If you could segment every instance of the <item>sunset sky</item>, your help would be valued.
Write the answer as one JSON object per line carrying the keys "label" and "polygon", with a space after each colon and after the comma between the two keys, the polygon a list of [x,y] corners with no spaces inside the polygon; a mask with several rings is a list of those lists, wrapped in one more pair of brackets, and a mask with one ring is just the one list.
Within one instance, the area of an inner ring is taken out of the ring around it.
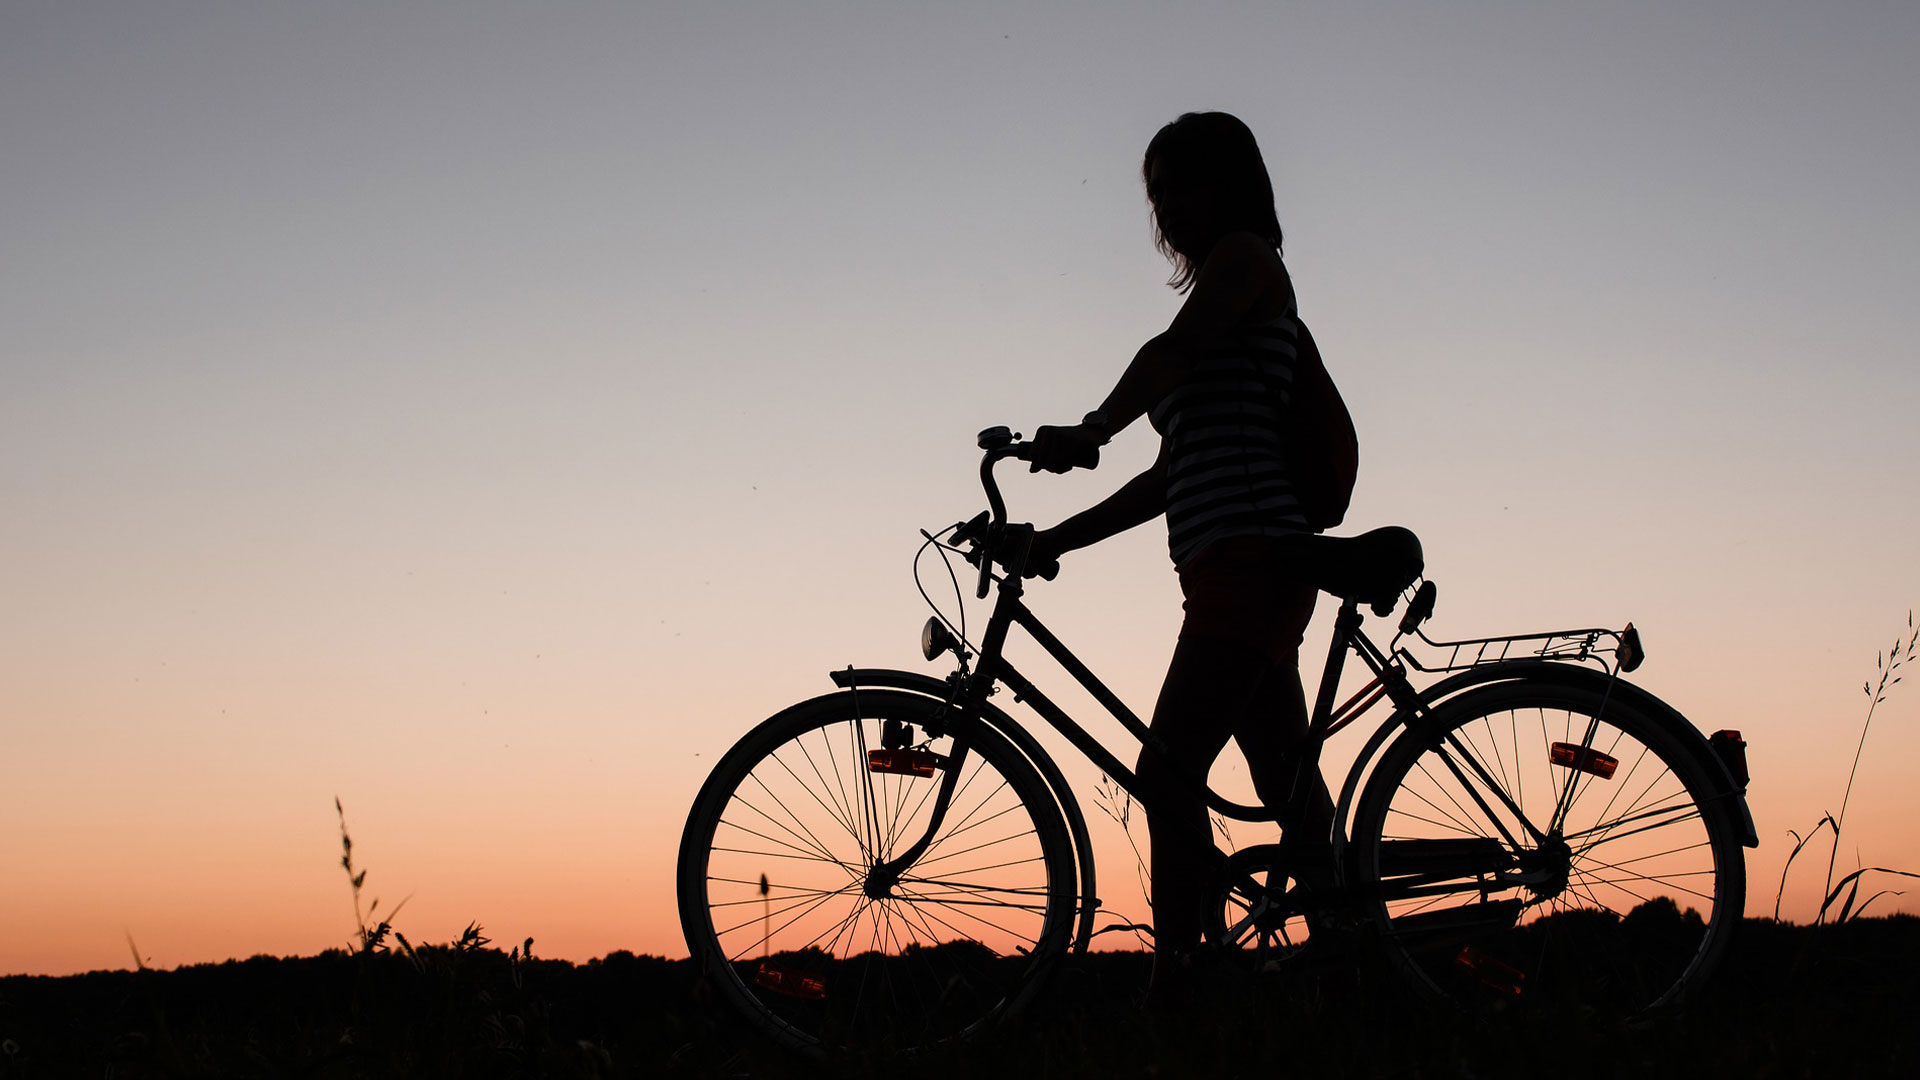
{"label": "sunset sky", "polygon": [[[1399,522],[1422,535],[1443,638],[1636,622],[1650,657],[1634,678],[1709,730],[1747,734],[1761,847],[1749,854],[1749,914],[1770,914],[1793,830],[1839,808],[1876,664],[1920,601],[1920,364],[1920,7],[1912,3],[689,3],[118,3],[10,0],[0,8],[0,973],[70,973],[143,961],[159,966],[344,946],[354,928],[333,800],[343,801],[368,889],[415,942],[453,938],[469,921],[548,956],[682,955],[671,868],[684,815],[711,763],[748,727],[854,664],[917,669],[916,535],[978,511],[976,431],[1077,420],[1175,310],[1137,173],[1146,140],[1182,111],[1227,109],[1256,131],[1272,174],[1300,305],[1357,420],[1363,473],[1345,532]],[[1138,711],[1150,708],[1180,615],[1163,532],[1151,525],[1076,557],[1030,603]],[[1849,808],[1840,864],[1920,869],[1920,689],[1907,681],[1879,707]],[[1096,473],[1010,479],[1013,514],[1047,524],[1103,495],[1153,456],[1145,427],[1124,433]],[[1079,768],[1112,909],[1144,918],[1130,853]],[[1784,914],[1806,920],[1818,905],[1826,843],[1788,879]],[[1329,627],[1324,604],[1306,651],[1317,668]],[[1872,909],[1920,911],[1919,892]]]}

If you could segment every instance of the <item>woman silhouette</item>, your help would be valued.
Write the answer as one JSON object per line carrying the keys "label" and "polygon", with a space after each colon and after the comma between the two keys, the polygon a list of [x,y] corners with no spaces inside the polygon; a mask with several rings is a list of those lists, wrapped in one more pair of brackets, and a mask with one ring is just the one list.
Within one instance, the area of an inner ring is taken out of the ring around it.
{"label": "woman silhouette", "polygon": [[[1156,245],[1175,267],[1169,284],[1188,297],[1167,330],[1143,344],[1103,403],[1078,425],[1040,428],[1034,438],[1033,468],[1063,473],[1144,414],[1162,439],[1157,461],[1102,502],[1034,536],[1034,563],[1089,545],[1164,514],[1184,600],[1184,623],[1150,725],[1168,753],[1143,750],[1137,770],[1148,791],[1159,796],[1149,816],[1155,949],[1149,1006],[1178,1005],[1188,994],[1191,954],[1199,942],[1209,854],[1207,816],[1197,788],[1230,737],[1245,755],[1257,793],[1270,808],[1285,805],[1293,779],[1291,751],[1305,733],[1308,716],[1298,670],[1298,651],[1317,591],[1289,577],[1278,549],[1285,537],[1313,531],[1288,472],[1285,432],[1300,326],[1267,171],[1251,131],[1231,114],[1186,113],[1157,132],[1144,154],[1143,175],[1157,230]],[[1332,823],[1332,803],[1316,774],[1305,838],[1324,842]]]}

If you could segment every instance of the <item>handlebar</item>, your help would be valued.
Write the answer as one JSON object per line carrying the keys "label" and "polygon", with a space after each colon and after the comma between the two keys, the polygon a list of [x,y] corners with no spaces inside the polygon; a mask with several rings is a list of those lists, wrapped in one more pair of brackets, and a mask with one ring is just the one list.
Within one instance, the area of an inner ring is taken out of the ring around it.
{"label": "handlebar", "polygon": [[975,597],[985,599],[991,587],[993,562],[1001,562],[1013,576],[1037,576],[1050,581],[1059,573],[1059,561],[1050,559],[1041,564],[1028,566],[1029,547],[1034,530],[1031,524],[1009,524],[1003,496],[993,472],[994,466],[1008,457],[1030,462],[1033,444],[1021,441],[1021,435],[1004,426],[987,428],[978,435],[977,444],[984,452],[980,468],[982,486],[988,500],[989,510],[957,528],[953,541],[975,540],[979,573]]}

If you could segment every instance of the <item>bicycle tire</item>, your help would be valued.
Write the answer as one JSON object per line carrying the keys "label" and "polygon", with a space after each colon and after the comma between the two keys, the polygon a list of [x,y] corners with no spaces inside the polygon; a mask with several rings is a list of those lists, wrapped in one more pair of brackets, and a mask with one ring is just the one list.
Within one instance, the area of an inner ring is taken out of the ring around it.
{"label": "bicycle tire", "polygon": [[[1067,827],[1040,774],[1014,745],[979,721],[953,714],[938,700],[894,691],[849,690],[802,702],[768,719],[740,740],[711,773],[690,811],[678,859],[677,886],[683,933],[707,980],[750,1024],[785,1046],[809,1053],[908,1052],[961,1039],[1008,1018],[1032,1000],[1057,957],[1068,949],[1076,919],[1076,864]],[[923,835],[928,846],[893,886],[869,893],[873,867],[908,852]],[[890,724],[912,732],[905,756],[882,746]],[[954,791],[936,831],[932,830],[942,784]],[[895,754],[875,767],[872,750]]]}
{"label": "bicycle tire", "polygon": [[1386,953],[1420,992],[1464,1006],[1573,1007],[1629,1021],[1653,1018],[1681,1006],[1712,973],[1744,911],[1745,855],[1734,809],[1692,734],[1587,687],[1533,678],[1471,690],[1411,724],[1384,752],[1364,788],[1354,820],[1351,868],[1364,913],[1376,925]]}

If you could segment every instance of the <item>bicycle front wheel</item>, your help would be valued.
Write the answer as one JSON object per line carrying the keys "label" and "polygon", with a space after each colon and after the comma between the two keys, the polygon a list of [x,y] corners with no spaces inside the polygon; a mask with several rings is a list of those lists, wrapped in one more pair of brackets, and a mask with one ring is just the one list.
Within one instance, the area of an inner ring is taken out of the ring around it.
{"label": "bicycle front wheel", "polygon": [[785,709],[747,735],[719,763],[692,807],[681,847],[677,880],[683,929],[691,953],[719,993],[775,1040],[802,1051],[907,1051],[963,1037],[1016,1011],[1034,995],[1054,959],[1067,948],[1074,923],[1076,868],[1065,822],[1040,774],[1010,742],[976,720],[949,714],[944,703],[914,695],[876,690],[839,692]]}
{"label": "bicycle front wheel", "polygon": [[1744,853],[1732,806],[1693,739],[1620,700],[1569,684],[1531,679],[1469,691],[1411,726],[1385,751],[1362,795],[1355,818],[1353,864],[1368,911],[1382,928],[1383,944],[1418,989],[1477,1007],[1499,1002],[1588,1007],[1621,1019],[1643,1018],[1679,1004],[1708,977],[1743,912],[1745,886]]}

